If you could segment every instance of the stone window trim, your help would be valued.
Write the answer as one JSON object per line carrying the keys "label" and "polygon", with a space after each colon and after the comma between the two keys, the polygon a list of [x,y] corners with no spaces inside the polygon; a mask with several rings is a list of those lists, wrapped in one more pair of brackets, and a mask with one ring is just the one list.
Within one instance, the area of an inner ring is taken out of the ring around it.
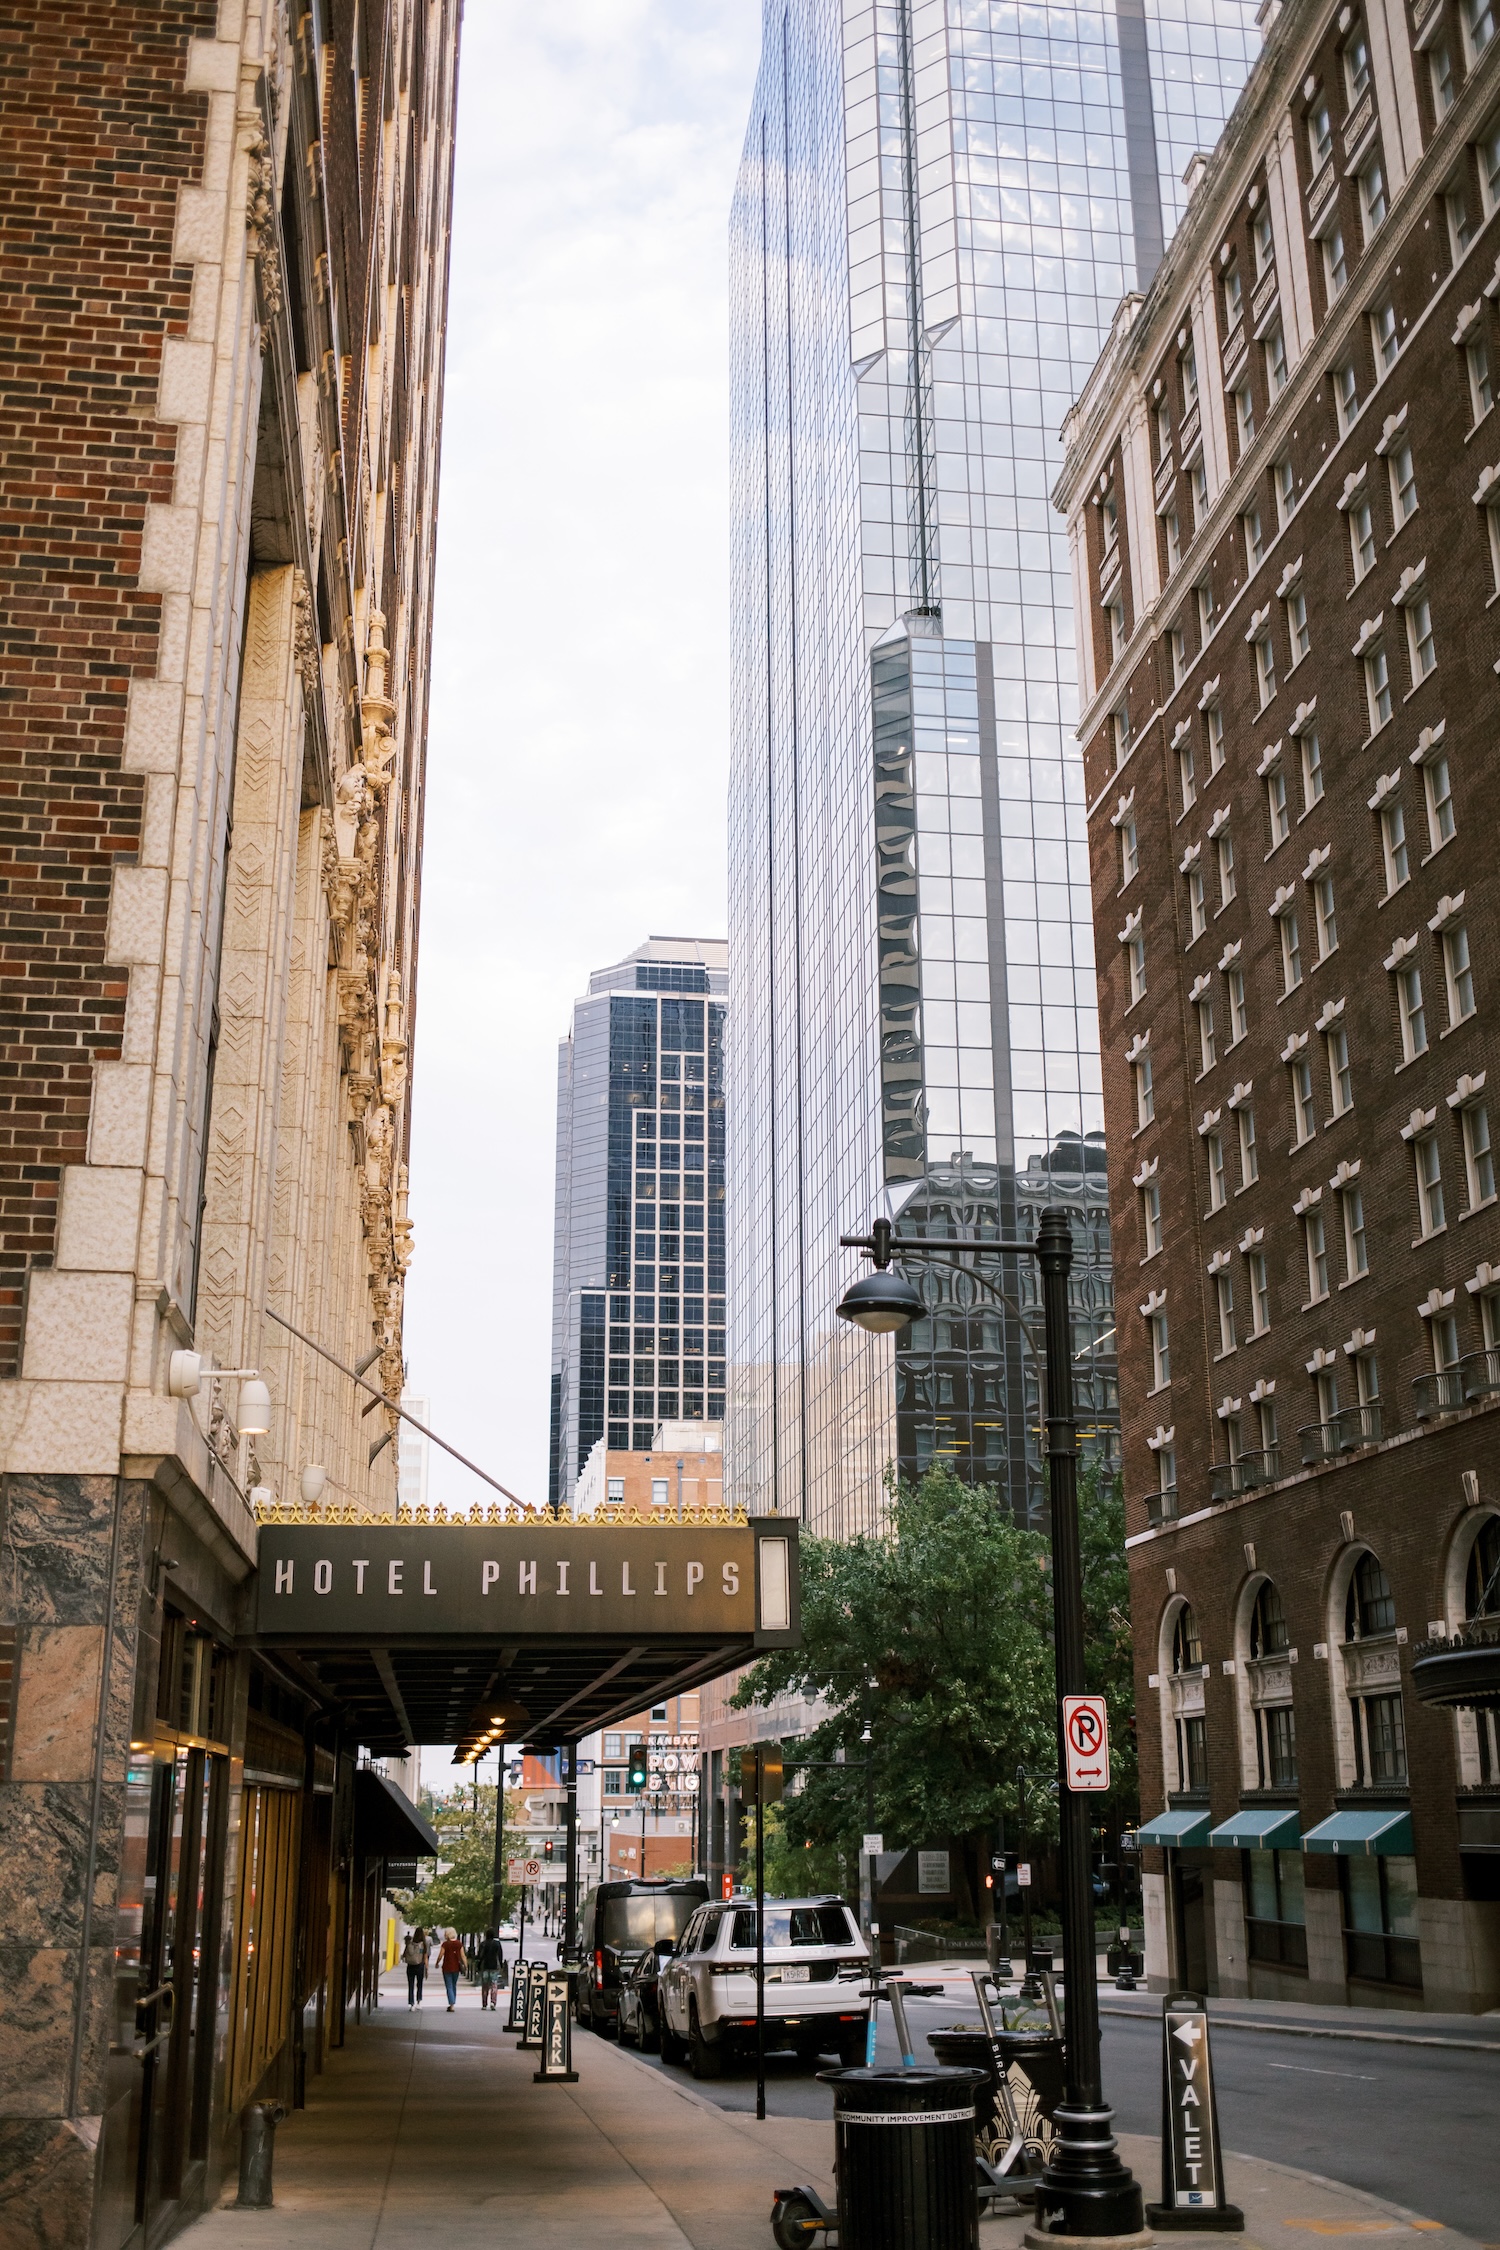
{"label": "stone window trim", "polygon": [[1286,1044],[1280,1052],[1280,1061],[1289,1065],[1300,1055],[1306,1052],[1309,1042],[1309,1035],[1304,1032],[1290,1034]]}
{"label": "stone window trim", "polygon": [[1205,997],[1211,995],[1213,988],[1213,979],[1207,974],[1201,974],[1194,982],[1190,988],[1188,997],[1191,1003],[1195,1005]]}
{"label": "stone window trim", "polygon": [[1420,769],[1446,753],[1446,722],[1445,718],[1421,729],[1415,749],[1408,754],[1408,764],[1414,768]]}
{"label": "stone window trim", "polygon": [[1249,1103],[1253,1095],[1253,1081],[1244,1081],[1236,1084],[1227,1097],[1225,1106],[1233,1111]]}
{"label": "stone window trim", "polygon": [[1232,1398],[1227,1395],[1218,1402],[1216,1409],[1217,1418],[1222,1422],[1226,1422],[1233,1417],[1243,1413],[1243,1398]]}
{"label": "stone window trim", "polygon": [[1367,800],[1367,809],[1377,815],[1399,791],[1401,775],[1397,772],[1381,776],[1377,781],[1374,792]]}
{"label": "stone window trim", "polygon": [[1221,679],[1221,675],[1215,675],[1212,679],[1205,682],[1200,692],[1198,700],[1198,708],[1200,712],[1206,711],[1210,705],[1218,700]]}
{"label": "stone window trim", "polygon": [[1232,1263],[1231,1254],[1228,1250],[1221,1248],[1213,1253],[1207,1262],[1206,1270],[1211,1276],[1229,1270]]}
{"label": "stone window trim", "polygon": [[1309,860],[1302,871],[1302,880],[1306,883],[1311,883],[1317,875],[1328,867],[1331,857],[1331,845],[1311,849]]}
{"label": "stone window trim", "polygon": [[1184,876],[1190,874],[1194,868],[1198,866],[1201,858],[1201,844],[1195,843],[1186,848],[1179,865],[1179,873]]}
{"label": "stone window trim", "polygon": [[1151,1180],[1157,1176],[1159,1168],[1159,1157],[1153,1157],[1143,1161],[1140,1168],[1133,1176],[1133,1184],[1137,1190],[1141,1189]]}
{"label": "stone window trim", "polygon": [[1276,742],[1266,747],[1256,767],[1257,778],[1264,779],[1283,762],[1284,738],[1278,738]]}
{"label": "stone window trim", "polygon": [[1427,558],[1423,556],[1416,564],[1407,567],[1402,573],[1397,588],[1390,598],[1394,606],[1406,607],[1422,598],[1428,591],[1426,581]]}
{"label": "stone window trim", "polygon": [[1157,1452],[1167,1449],[1171,1449],[1175,1441],[1175,1425],[1166,1427],[1158,1424],[1155,1432],[1147,1436],[1146,1441],[1147,1449]]}
{"label": "stone window trim", "polygon": [[1196,1129],[1200,1138],[1206,1138],[1220,1127],[1222,1116],[1221,1108],[1209,1111],[1205,1111]]}
{"label": "stone window trim", "polygon": [[1296,900],[1295,885],[1281,885],[1277,890],[1267,911],[1272,920],[1278,920],[1295,910]]}
{"label": "stone window trim", "polygon": [[1431,1132],[1435,1128],[1437,1113],[1435,1107],[1424,1111],[1414,1107],[1406,1124],[1400,1128],[1400,1138],[1409,1144]]}
{"label": "stone window trim", "polygon": [[1341,1348],[1345,1357],[1351,1360],[1356,1359],[1362,1354],[1376,1348],[1377,1333],[1374,1328],[1366,1329],[1357,1325]]}
{"label": "stone window trim", "polygon": [[1263,1246],[1264,1240],[1264,1228],[1248,1228],[1236,1246],[1242,1255],[1248,1255],[1254,1250]]}
{"label": "stone window trim", "polygon": [[1487,1072],[1481,1071],[1471,1075],[1466,1073],[1458,1078],[1453,1092],[1445,1098],[1445,1106],[1456,1115],[1480,1102],[1484,1094]]}
{"label": "stone window trim", "polygon": [[1429,1321],[1452,1308],[1455,1302],[1456,1287],[1444,1291],[1435,1284],[1425,1299],[1418,1303],[1416,1310],[1420,1319]]}
{"label": "stone window trim", "polygon": [[1330,1001],[1325,1004],[1315,1021],[1315,1030],[1320,1034],[1326,1034],[1329,1029],[1341,1022],[1344,1015],[1346,1003],[1346,998],[1342,996],[1336,1001]]}
{"label": "stone window trim", "polygon": [[1362,1159],[1342,1160],[1329,1182],[1330,1189],[1335,1196],[1358,1182],[1361,1171]]}
{"label": "stone window trim", "polygon": [[1368,496],[1368,462],[1347,474],[1335,505],[1338,512],[1347,514],[1350,509]]}
{"label": "stone window trim", "polygon": [[1128,915],[1124,925],[1118,933],[1118,939],[1121,944],[1125,944],[1140,931],[1143,918],[1143,907],[1138,907]]}
{"label": "stone window trim", "polygon": [[1323,1190],[1321,1186],[1309,1184],[1302,1189],[1292,1206],[1294,1216],[1299,1219],[1303,1219],[1312,1211],[1320,1207],[1322,1202]]}
{"label": "stone window trim", "polygon": [[1383,458],[1388,457],[1393,447],[1407,435],[1408,404],[1403,404],[1400,409],[1386,417],[1374,449],[1377,455]]}
{"label": "stone window trim", "polygon": [[1440,935],[1463,920],[1466,892],[1462,890],[1455,894],[1444,894],[1439,901],[1436,912],[1427,922],[1427,928],[1433,935]]}
{"label": "stone window trim", "polygon": [[1217,838],[1228,825],[1230,818],[1229,806],[1220,806],[1208,821],[1207,834],[1210,839]]}
{"label": "stone window trim", "polygon": [[1151,1034],[1149,1026],[1143,1031],[1138,1033],[1127,1048],[1125,1060],[1129,1063],[1137,1063],[1149,1048]]}
{"label": "stone window trim", "polygon": [[1395,941],[1391,952],[1383,961],[1383,966],[1387,972],[1393,974],[1414,954],[1419,950],[1419,938],[1415,932],[1410,937],[1399,938]]}
{"label": "stone window trim", "polygon": [[1362,622],[1359,633],[1351,651],[1356,660],[1362,660],[1381,638],[1383,627],[1383,611]]}
{"label": "stone window trim", "polygon": [[1130,791],[1119,798],[1115,811],[1110,817],[1110,825],[1118,830],[1133,813],[1136,792],[1133,786]]}
{"label": "stone window trim", "polygon": [[1300,555],[1287,564],[1276,586],[1276,599],[1285,601],[1302,586],[1303,578],[1303,557]]}
{"label": "stone window trim", "polygon": [[1330,1350],[1320,1346],[1315,1348],[1309,1360],[1304,1363],[1306,1373],[1312,1377],[1337,1369],[1339,1358],[1339,1351],[1337,1346]]}
{"label": "stone window trim", "polygon": [[1314,697],[1298,705],[1296,711],[1287,728],[1288,734],[1299,739],[1316,726],[1317,708],[1317,698]]}

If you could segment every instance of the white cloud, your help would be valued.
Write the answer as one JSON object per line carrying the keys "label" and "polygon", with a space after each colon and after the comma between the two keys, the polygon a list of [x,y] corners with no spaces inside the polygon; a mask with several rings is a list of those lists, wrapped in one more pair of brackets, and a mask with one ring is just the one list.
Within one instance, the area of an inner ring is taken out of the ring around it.
{"label": "white cloud", "polygon": [[[756,0],[571,0],[567,7],[470,0],[463,36],[415,1057],[412,1198],[417,1247],[406,1307],[412,1385],[431,1400],[433,1425],[528,1500],[546,1497],[556,1045],[591,968],[618,958],[649,933],[724,934],[727,683],[727,216],[760,39]],[[435,1451],[431,1495],[465,1505],[486,1489]]]}

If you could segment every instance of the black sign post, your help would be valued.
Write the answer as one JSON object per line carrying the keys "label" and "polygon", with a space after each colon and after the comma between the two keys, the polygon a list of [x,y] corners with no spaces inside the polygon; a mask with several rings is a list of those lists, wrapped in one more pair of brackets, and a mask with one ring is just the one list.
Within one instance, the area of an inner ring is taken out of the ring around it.
{"label": "black sign post", "polygon": [[1163,2006],[1162,2189],[1160,2202],[1147,2206],[1147,2224],[1162,2231],[1244,2231],[1244,2213],[1226,2200],[1206,2009],[1202,1997],[1189,1993],[1168,1994]]}
{"label": "black sign post", "polygon": [[517,2051],[540,2049],[543,2043],[547,1965],[540,1961],[534,1961],[529,1967],[525,2006],[523,2035],[519,2041]]}
{"label": "black sign post", "polygon": [[541,2044],[541,2066],[534,2074],[534,2082],[577,2082],[579,2074],[571,2069],[569,1978],[567,1970],[560,1966],[552,1966],[543,1971],[543,2024]]}

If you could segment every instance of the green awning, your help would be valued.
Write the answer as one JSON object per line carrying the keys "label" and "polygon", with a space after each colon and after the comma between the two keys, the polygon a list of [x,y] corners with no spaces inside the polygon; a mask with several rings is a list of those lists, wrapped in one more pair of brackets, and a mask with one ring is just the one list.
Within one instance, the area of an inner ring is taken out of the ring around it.
{"label": "green awning", "polygon": [[1138,1844],[1177,1848],[1192,1848],[1209,1842],[1211,1815],[1208,1810],[1197,1808],[1178,1808],[1165,1811],[1141,1826],[1138,1832]]}
{"label": "green awning", "polygon": [[1360,1811],[1348,1810],[1335,1813],[1302,1836],[1303,1851],[1347,1856],[1368,1855],[1413,1855],[1414,1845],[1410,1814],[1407,1810],[1387,1807]]}
{"label": "green awning", "polygon": [[1207,1840],[1210,1846],[1233,1849],[1272,1850],[1298,1850],[1301,1846],[1300,1817],[1295,1808],[1259,1806],[1247,1806],[1211,1831]]}

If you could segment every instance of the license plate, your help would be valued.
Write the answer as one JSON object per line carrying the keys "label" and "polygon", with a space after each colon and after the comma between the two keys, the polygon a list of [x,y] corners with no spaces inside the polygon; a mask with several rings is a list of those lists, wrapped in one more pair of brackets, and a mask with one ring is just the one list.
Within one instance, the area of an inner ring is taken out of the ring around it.
{"label": "license plate", "polygon": [[784,1966],[781,1973],[783,1983],[804,1983],[810,1981],[810,1970],[807,1964]]}

